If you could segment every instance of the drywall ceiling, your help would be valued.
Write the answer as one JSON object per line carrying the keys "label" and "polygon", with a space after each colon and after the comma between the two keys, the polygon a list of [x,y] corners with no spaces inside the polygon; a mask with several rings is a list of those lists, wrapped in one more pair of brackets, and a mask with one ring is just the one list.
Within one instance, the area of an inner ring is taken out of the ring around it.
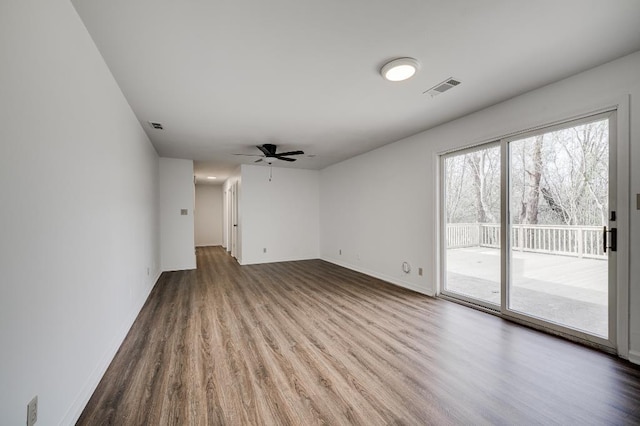
{"label": "drywall ceiling", "polygon": [[[383,0],[328,0],[311,2],[302,0],[77,0],[73,3],[136,115],[161,156],[196,160],[196,175],[214,174],[220,183],[240,163],[252,163],[256,158],[232,154],[259,154],[255,144],[276,143],[281,150],[302,149],[307,154],[294,163],[277,162],[278,166],[319,169],[640,49],[640,1],[636,0]],[[423,67],[413,79],[399,83],[386,82],[378,71],[387,60],[405,56],[415,57]],[[423,92],[451,76],[463,84],[434,98]],[[164,130],[152,130],[147,121],[162,122]]]}

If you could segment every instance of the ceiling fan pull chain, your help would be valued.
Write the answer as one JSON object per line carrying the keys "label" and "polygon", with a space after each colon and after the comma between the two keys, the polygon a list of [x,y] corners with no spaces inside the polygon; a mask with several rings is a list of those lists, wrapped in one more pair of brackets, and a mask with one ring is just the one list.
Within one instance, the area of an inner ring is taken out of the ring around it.
{"label": "ceiling fan pull chain", "polygon": [[270,171],[269,178],[269,182],[273,181],[272,180],[272,167],[270,164],[269,169],[269,173]]}

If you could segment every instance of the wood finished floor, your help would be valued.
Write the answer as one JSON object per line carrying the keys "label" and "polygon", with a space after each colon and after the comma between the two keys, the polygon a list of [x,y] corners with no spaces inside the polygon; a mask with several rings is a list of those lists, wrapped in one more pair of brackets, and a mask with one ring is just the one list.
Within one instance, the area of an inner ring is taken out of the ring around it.
{"label": "wood finished floor", "polygon": [[239,267],[220,247],[197,249],[198,270],[163,273],[123,344],[78,421],[77,425],[263,425],[502,424],[517,425],[540,424],[640,424],[640,367],[553,336],[549,336],[450,302],[430,298],[319,260]]}

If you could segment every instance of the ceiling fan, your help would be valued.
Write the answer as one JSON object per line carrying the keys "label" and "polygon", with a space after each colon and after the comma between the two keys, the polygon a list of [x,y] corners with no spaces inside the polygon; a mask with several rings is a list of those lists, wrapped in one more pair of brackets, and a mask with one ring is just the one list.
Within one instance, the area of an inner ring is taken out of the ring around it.
{"label": "ceiling fan", "polygon": [[[266,157],[266,161],[270,163],[269,159],[273,158],[284,161],[291,162],[297,161],[295,158],[289,158],[289,156],[298,155],[302,155],[305,153],[301,150],[285,152],[277,153],[277,146],[273,144],[264,144],[256,146],[263,153],[262,157],[254,162],[263,162]],[[257,156],[252,154],[234,154],[234,155]]]}

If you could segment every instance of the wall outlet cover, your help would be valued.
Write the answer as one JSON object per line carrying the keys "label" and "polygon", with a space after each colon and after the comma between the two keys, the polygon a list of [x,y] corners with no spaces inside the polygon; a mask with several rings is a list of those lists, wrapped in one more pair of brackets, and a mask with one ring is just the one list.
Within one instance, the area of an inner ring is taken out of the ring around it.
{"label": "wall outlet cover", "polygon": [[31,426],[35,424],[37,420],[38,404],[38,396],[36,395],[29,403],[27,407],[27,426]]}

